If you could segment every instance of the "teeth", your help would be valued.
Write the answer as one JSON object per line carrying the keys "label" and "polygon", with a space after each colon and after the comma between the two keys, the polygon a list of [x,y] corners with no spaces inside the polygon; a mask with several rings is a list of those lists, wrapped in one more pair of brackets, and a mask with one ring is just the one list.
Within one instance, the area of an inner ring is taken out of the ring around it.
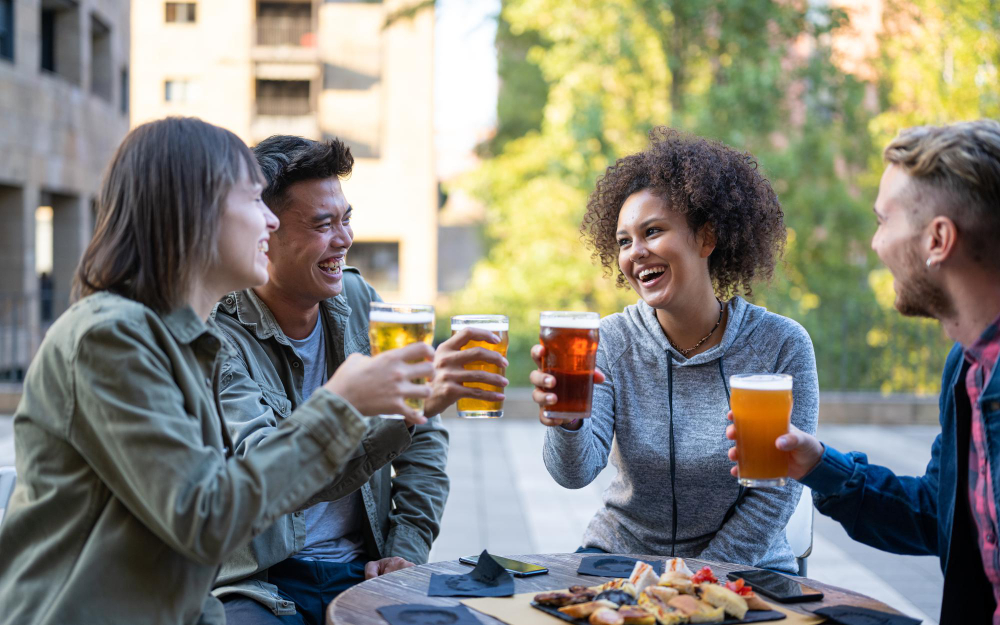
{"label": "teeth", "polygon": [[267,253],[269,249],[268,242],[269,241],[263,240],[258,243],[258,251],[260,252]]}
{"label": "teeth", "polygon": [[666,270],[662,267],[657,268],[651,268],[645,269],[640,272],[638,276],[640,280],[644,280],[648,276],[655,274],[661,274]]}
{"label": "teeth", "polygon": [[327,262],[317,264],[321,268],[329,270],[335,270],[341,266],[341,261],[337,261],[330,263]]}

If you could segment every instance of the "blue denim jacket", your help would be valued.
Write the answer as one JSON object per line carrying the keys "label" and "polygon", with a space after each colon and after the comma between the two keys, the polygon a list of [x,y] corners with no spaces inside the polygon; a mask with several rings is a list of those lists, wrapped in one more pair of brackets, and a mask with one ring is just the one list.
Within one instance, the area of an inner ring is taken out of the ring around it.
{"label": "blue denim jacket", "polygon": [[[814,500],[819,511],[839,521],[853,539],[892,553],[939,556],[945,580],[940,623],[990,623],[995,606],[991,587],[984,574],[968,501],[968,462],[971,426],[971,409],[965,389],[965,363],[962,347],[956,344],[948,356],[942,378],[942,389],[939,402],[941,430],[932,447],[932,456],[924,475],[919,477],[897,476],[884,467],[868,464],[866,454],[856,452],[845,454],[827,446],[820,464],[800,481],[814,490]],[[1000,487],[1000,376],[994,376],[979,401],[987,426],[986,433],[993,484]]]}

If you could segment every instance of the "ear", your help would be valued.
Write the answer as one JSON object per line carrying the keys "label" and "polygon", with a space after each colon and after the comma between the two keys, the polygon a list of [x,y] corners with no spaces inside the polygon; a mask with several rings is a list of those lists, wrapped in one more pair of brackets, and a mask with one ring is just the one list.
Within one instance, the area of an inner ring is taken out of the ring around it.
{"label": "ear", "polygon": [[712,253],[716,247],[717,241],[714,225],[710,223],[706,223],[701,227],[696,235],[696,239],[700,248],[700,256],[707,259]]}
{"label": "ear", "polygon": [[931,266],[939,266],[955,254],[958,234],[957,227],[953,220],[946,216],[940,215],[931,219],[925,228],[922,237],[925,261]]}

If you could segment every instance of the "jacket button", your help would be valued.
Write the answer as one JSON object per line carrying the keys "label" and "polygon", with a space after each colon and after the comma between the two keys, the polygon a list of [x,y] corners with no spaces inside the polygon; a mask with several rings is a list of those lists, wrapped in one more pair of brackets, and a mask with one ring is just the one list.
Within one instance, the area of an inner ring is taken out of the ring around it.
{"label": "jacket button", "polygon": [[387,456],[390,461],[399,455],[395,452],[389,452],[388,456]]}
{"label": "jacket button", "polygon": [[1000,402],[995,401],[990,403],[989,409],[992,411],[1000,411]]}
{"label": "jacket button", "polygon": [[293,361],[292,363],[292,367],[296,369],[300,366],[298,361]]}
{"label": "jacket button", "polygon": [[233,297],[232,296],[228,296],[225,301],[227,305],[233,305],[235,301]]}

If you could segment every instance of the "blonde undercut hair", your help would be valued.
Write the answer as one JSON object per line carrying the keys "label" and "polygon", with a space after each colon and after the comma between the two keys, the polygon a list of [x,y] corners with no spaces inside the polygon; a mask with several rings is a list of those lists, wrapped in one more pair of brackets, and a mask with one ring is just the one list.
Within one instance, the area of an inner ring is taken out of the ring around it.
{"label": "blonde undercut hair", "polygon": [[1000,121],[983,119],[942,126],[923,126],[906,129],[885,148],[884,157],[887,162],[898,166],[914,179],[913,213],[928,219],[938,215],[949,217],[956,225],[968,252],[977,263],[1000,269],[1000,256],[994,248],[1000,239]]}

